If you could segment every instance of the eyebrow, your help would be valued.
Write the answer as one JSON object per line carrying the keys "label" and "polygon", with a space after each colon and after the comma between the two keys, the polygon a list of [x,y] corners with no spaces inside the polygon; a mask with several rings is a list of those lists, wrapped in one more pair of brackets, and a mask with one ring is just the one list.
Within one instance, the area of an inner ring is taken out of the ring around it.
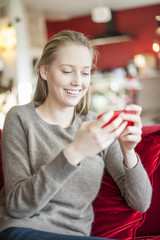
{"label": "eyebrow", "polygon": [[[59,66],[65,66],[74,67],[74,65],[70,64],[62,64]],[[83,68],[91,68],[91,66],[83,66]]]}

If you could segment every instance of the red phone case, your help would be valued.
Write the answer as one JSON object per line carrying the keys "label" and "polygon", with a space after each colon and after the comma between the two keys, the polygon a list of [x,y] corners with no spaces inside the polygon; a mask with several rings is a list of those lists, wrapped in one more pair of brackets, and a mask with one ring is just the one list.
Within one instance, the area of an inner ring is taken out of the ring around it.
{"label": "red phone case", "polygon": [[[115,119],[117,118],[119,114],[123,112],[123,113],[130,114],[136,114],[136,112],[134,111],[120,110],[122,111],[114,111],[114,114],[110,120],[104,125],[101,127],[103,128],[109,124]],[[126,127],[129,126],[133,126],[133,122],[132,121],[128,121],[128,123]],[[98,119],[104,115],[104,112],[102,115],[101,113],[98,117]]]}

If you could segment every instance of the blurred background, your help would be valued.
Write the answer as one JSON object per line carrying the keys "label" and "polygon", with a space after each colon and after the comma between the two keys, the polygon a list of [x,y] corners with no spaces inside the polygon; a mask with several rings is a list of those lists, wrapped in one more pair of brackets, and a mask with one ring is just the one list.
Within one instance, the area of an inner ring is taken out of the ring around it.
{"label": "blurred background", "polygon": [[79,31],[83,33],[92,40],[99,53],[99,57],[96,68],[92,72],[92,79],[91,83],[92,91],[92,110],[101,113],[111,109],[116,110],[121,110],[128,104],[133,103],[141,105],[143,109],[142,116],[143,125],[160,124],[160,0],[136,0],[132,1],[124,0],[45,0],[0,0],[0,128],[3,128],[4,119],[9,109],[13,106],[19,104],[24,104],[30,102],[34,93],[37,79],[34,69],[35,65],[41,54],[44,45],[51,36],[59,31],[67,29]]}

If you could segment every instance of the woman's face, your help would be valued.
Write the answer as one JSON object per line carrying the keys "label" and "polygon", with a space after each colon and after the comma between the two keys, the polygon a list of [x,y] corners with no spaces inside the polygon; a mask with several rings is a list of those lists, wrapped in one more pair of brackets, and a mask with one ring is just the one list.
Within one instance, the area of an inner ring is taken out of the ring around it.
{"label": "woman's face", "polygon": [[[48,87],[48,98],[55,104],[61,108],[71,107],[75,107],[81,99],[86,93],[89,87],[90,83],[90,76],[92,60],[91,55],[87,47],[79,45],[66,45],[68,46],[63,46],[59,48],[56,55],[56,59],[48,66],[41,66],[41,73],[42,77],[47,81]],[[43,76],[44,72],[45,76]]]}

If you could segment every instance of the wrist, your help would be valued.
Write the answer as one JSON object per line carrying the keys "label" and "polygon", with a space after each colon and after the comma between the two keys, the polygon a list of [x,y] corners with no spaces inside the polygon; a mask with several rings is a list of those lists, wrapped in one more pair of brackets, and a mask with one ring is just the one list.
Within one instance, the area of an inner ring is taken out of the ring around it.
{"label": "wrist", "polygon": [[127,168],[133,168],[137,165],[138,161],[138,159],[134,150],[133,148],[132,150],[131,150],[127,152],[123,152],[124,159],[124,163]]}
{"label": "wrist", "polygon": [[63,151],[64,154],[67,160],[70,164],[75,166],[79,164],[81,162],[81,158],[77,151],[75,151],[76,148],[74,147],[72,143],[68,145]]}

